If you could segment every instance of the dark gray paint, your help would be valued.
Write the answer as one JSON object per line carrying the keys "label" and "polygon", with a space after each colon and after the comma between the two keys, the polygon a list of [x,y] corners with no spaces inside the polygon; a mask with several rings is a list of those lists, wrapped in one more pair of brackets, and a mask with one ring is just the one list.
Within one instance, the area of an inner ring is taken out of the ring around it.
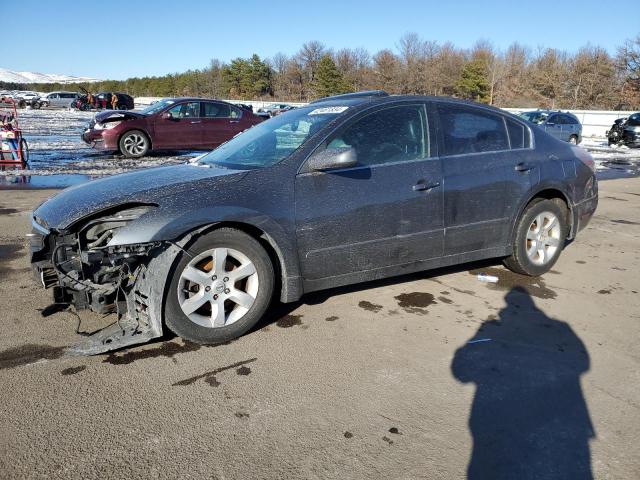
{"label": "dark gray paint", "polygon": [[[399,164],[362,167],[311,173],[304,170],[304,161],[335,129],[367,109],[409,103],[442,101],[469,105],[522,121],[498,109],[455,100],[425,97],[383,97],[337,101],[338,106],[348,104],[350,108],[314,135],[299,149],[279,165],[257,170],[241,171],[186,165],[138,171],[92,182],[66,190],[36,209],[35,215],[56,230],[73,229],[75,223],[112,208],[141,203],[158,205],[146,214],[119,231],[109,245],[119,245],[178,239],[199,227],[224,222],[250,225],[262,231],[278,253],[283,273],[283,301],[293,301],[306,291],[472,260],[509,254],[515,221],[527,202],[538,192],[548,189],[557,190],[566,199],[572,212],[572,236],[585,225],[597,205],[597,185],[593,173],[579,161],[571,147],[556,140],[535,126],[531,127],[533,148],[527,150],[438,158],[437,118],[430,114],[431,158]],[[413,190],[422,180],[440,184],[427,191]],[[534,164],[526,173],[515,169],[521,161]]]}

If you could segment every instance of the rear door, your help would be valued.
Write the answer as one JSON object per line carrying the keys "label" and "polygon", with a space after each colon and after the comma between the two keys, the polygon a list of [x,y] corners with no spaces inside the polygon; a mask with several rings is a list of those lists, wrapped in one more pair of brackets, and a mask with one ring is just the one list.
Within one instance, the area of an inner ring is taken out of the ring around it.
{"label": "rear door", "polygon": [[[444,255],[450,255],[501,248],[508,244],[511,222],[521,198],[531,189],[532,182],[539,174],[533,151],[530,147],[530,133],[525,124],[486,109],[461,104],[440,102],[437,106],[439,122],[440,142],[439,149],[442,163],[444,182],[444,226],[445,230]],[[508,131],[513,138],[512,146]]]}
{"label": "rear door", "polygon": [[560,116],[562,120],[561,124],[562,126],[562,140],[567,141],[574,135],[578,137],[579,131],[579,125],[576,119],[568,115],[564,114]]}
{"label": "rear door", "polygon": [[438,257],[442,254],[443,242],[442,205],[442,185],[440,159],[431,155],[426,109],[424,103],[417,103],[382,107],[350,121],[327,139],[321,148],[355,148],[359,160],[356,166],[323,172],[303,171],[296,177],[296,227],[298,247],[303,277],[308,281],[341,276]]}
{"label": "rear door", "polygon": [[[189,101],[176,104],[169,109],[161,113],[157,114],[154,123],[154,134],[153,145],[154,149],[168,148],[177,149],[197,149],[202,147],[202,122],[200,116],[200,102]],[[169,113],[171,118],[164,118],[164,113]]]}
{"label": "rear door", "polygon": [[545,131],[556,138],[562,141],[562,122],[561,115],[557,114],[551,114],[547,119],[545,123]]}
{"label": "rear door", "polygon": [[201,121],[202,119],[202,146],[206,148],[215,148],[231,138],[237,133],[241,131],[239,127],[242,114],[239,109],[228,104],[220,102],[202,102]]}

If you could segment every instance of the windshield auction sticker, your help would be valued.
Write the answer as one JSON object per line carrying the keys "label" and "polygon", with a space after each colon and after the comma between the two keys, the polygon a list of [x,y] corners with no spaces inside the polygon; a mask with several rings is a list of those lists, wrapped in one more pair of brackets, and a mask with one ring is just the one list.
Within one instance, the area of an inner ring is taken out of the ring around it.
{"label": "windshield auction sticker", "polygon": [[347,110],[349,107],[345,106],[336,106],[332,107],[325,107],[316,109],[310,112],[308,115],[312,115],[333,114],[338,114],[343,112]]}

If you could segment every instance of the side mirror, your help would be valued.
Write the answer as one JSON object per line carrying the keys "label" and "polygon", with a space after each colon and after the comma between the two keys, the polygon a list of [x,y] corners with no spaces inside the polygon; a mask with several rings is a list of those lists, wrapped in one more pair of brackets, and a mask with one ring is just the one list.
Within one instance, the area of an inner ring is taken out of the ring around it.
{"label": "side mirror", "polygon": [[173,119],[173,114],[172,116],[171,112],[165,112],[162,114],[162,118],[165,119],[169,120]]}
{"label": "side mirror", "polygon": [[340,168],[348,168],[357,164],[357,154],[355,149],[351,147],[342,147],[338,148],[326,149],[313,155],[309,160],[308,167],[311,171],[323,171]]}

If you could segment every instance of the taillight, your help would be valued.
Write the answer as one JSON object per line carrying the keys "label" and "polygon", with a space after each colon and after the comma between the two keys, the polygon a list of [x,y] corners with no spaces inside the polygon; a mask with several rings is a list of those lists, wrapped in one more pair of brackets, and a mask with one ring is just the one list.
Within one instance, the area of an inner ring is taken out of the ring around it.
{"label": "taillight", "polygon": [[580,147],[574,146],[572,148],[577,158],[594,172],[595,172],[595,162],[591,154],[584,149]]}

